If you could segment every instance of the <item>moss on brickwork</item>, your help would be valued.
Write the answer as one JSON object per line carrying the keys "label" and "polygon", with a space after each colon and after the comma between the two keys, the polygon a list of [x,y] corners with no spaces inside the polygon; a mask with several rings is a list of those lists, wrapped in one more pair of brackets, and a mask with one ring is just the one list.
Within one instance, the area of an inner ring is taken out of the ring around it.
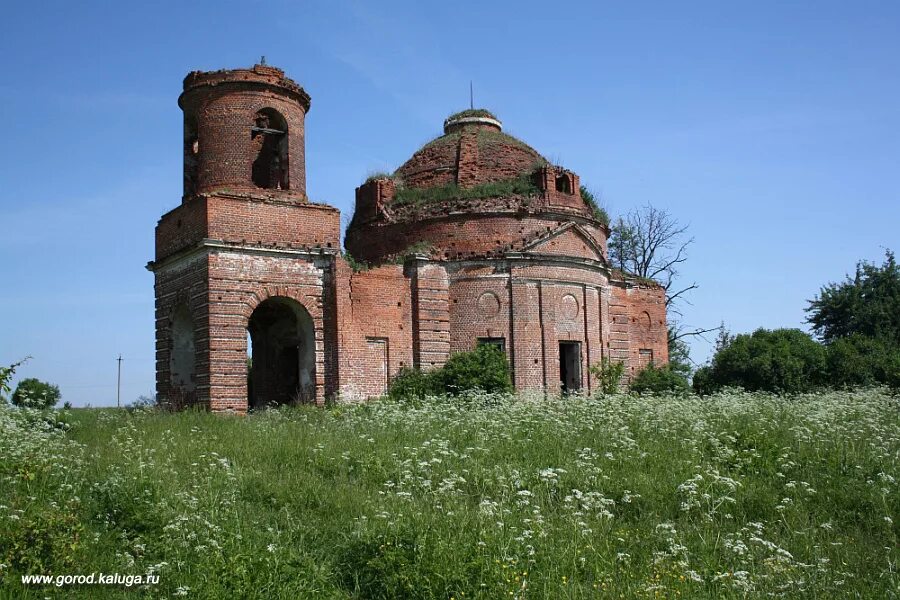
{"label": "moss on brickwork", "polygon": [[530,174],[518,177],[486,183],[467,188],[458,186],[454,183],[446,185],[426,188],[404,187],[398,189],[392,203],[399,206],[406,205],[419,205],[450,200],[464,200],[513,196],[536,196],[541,192]]}
{"label": "moss on brickwork", "polygon": [[393,259],[387,262],[395,264],[402,264],[409,258],[415,255],[430,255],[435,252],[435,246],[424,240],[412,244],[396,255]]}
{"label": "moss on brickwork", "polygon": [[424,144],[417,153],[427,148],[430,148],[445,145],[457,146],[460,138],[460,133],[454,132],[455,133],[444,134]]}
{"label": "moss on brickwork", "polygon": [[349,265],[354,272],[361,272],[368,271],[371,267],[367,262],[363,261],[359,261],[354,258],[349,252],[342,252],[342,256]]}
{"label": "moss on brickwork", "polygon": [[500,145],[511,145],[525,150],[535,155],[536,161],[543,165],[548,164],[546,160],[539,153],[526,143],[509,134],[489,129],[482,129],[478,130],[477,137],[479,152]]}

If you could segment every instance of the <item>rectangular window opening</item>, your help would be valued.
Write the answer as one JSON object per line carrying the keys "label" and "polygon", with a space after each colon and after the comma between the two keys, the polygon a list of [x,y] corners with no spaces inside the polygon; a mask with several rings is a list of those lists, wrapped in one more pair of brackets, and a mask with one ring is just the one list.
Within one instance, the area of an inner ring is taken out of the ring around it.
{"label": "rectangular window opening", "polygon": [[497,347],[499,350],[505,354],[506,350],[505,345],[505,337],[478,337],[477,340],[477,346],[489,345]]}

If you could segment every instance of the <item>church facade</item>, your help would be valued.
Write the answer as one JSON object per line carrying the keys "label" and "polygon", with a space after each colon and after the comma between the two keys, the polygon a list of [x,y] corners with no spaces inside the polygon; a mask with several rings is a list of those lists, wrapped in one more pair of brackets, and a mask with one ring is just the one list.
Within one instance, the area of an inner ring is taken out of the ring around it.
{"label": "church facade", "polygon": [[184,193],[180,206],[162,216],[156,228],[156,255],[148,267],[155,275],[157,393],[160,401],[178,407],[197,404],[212,410],[244,412],[255,407],[296,402],[324,403],[327,398],[359,400],[382,395],[392,379],[404,366],[427,370],[442,365],[452,353],[492,343],[506,354],[516,389],[590,393],[597,386],[588,368],[605,357],[624,362],[629,376],[651,363],[668,362],[665,292],[655,284],[632,279],[611,268],[607,260],[608,227],[582,195],[577,174],[549,162],[527,144],[503,132],[499,118],[484,110],[463,111],[445,120],[442,134],[418,150],[395,173],[371,178],[356,189],[356,208],[341,250],[340,212],[332,206],[310,202],[306,194],[304,122],[310,107],[310,96],[278,68],[256,64],[253,68],[189,73],[178,101],[184,115]]}

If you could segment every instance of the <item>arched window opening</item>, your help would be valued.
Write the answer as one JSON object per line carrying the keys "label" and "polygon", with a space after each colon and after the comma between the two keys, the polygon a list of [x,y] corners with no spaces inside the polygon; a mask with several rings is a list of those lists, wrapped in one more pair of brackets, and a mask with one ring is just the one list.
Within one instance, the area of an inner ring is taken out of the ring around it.
{"label": "arched window opening", "polygon": [[270,108],[266,108],[257,112],[254,118],[254,124],[251,129],[252,150],[255,156],[252,168],[252,180],[255,186],[266,189],[289,189],[289,180],[288,131],[287,122],[280,113]]}
{"label": "arched window opening", "polygon": [[556,191],[567,194],[571,194],[572,192],[570,179],[568,175],[564,173],[556,177]]}
{"label": "arched window opening", "polygon": [[252,409],[275,405],[308,403],[315,402],[315,337],[313,321],[306,309],[296,301],[281,296],[264,300],[252,313],[248,325],[250,344],[248,383],[248,406]]}
{"label": "arched window opening", "polygon": [[197,187],[197,181],[199,170],[199,144],[198,129],[196,119],[186,116],[184,122],[184,150],[183,154],[184,190],[184,195],[189,196],[195,194]]}
{"label": "arched window opening", "polygon": [[641,324],[645,329],[650,330],[652,326],[652,320],[650,314],[646,311],[644,311],[641,316]]}
{"label": "arched window opening", "polygon": [[170,356],[170,374],[172,389],[180,396],[179,400],[183,400],[194,392],[196,384],[195,335],[193,319],[187,304],[182,303],[175,310],[172,317],[170,332],[171,351]]}

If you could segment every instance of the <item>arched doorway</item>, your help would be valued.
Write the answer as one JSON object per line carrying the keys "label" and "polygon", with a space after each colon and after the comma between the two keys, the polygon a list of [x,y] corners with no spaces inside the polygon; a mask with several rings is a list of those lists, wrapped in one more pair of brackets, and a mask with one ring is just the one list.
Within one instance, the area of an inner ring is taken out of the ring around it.
{"label": "arched doorway", "polygon": [[248,407],[252,409],[275,405],[315,402],[315,345],[314,324],[307,310],[299,303],[286,297],[274,297],[261,302],[249,318],[248,329],[250,340],[248,368]]}

